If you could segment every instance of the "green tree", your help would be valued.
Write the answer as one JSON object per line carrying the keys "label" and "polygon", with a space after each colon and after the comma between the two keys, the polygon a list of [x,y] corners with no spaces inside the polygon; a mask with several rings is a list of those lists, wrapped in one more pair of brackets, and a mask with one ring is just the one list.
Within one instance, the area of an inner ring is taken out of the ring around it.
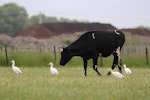
{"label": "green tree", "polygon": [[35,15],[30,18],[30,22],[33,24],[37,24],[48,23],[54,23],[58,22],[58,19],[55,17],[50,17],[45,15],[41,13],[40,13],[36,15]]}
{"label": "green tree", "polygon": [[136,28],[141,29],[146,29],[150,31],[150,27],[146,26],[139,26]]}
{"label": "green tree", "polygon": [[21,31],[27,27],[29,23],[28,19],[28,15],[25,9],[26,8],[21,7],[14,3],[7,3],[9,4],[5,4],[1,6],[0,7],[0,33],[5,33],[11,36],[14,36],[18,35]]}
{"label": "green tree", "polygon": [[60,18],[60,22],[69,22],[71,21],[67,18],[62,18],[64,17]]}

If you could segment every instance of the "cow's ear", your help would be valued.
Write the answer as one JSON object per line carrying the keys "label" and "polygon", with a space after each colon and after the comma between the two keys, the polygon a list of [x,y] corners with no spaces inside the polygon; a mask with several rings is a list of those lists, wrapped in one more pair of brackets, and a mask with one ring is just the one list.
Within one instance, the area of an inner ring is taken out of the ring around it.
{"label": "cow's ear", "polygon": [[63,48],[60,48],[60,52],[64,51],[63,50]]}
{"label": "cow's ear", "polygon": [[68,49],[65,47],[64,46],[63,51],[66,51]]}
{"label": "cow's ear", "polygon": [[63,47],[61,48],[60,49],[61,52],[68,50],[66,47]]}
{"label": "cow's ear", "polygon": [[64,48],[66,47],[63,46],[58,47],[60,48],[60,52],[64,51]]}
{"label": "cow's ear", "polygon": [[63,51],[67,52],[65,51],[68,51],[68,49],[69,48],[65,47],[64,46]]}

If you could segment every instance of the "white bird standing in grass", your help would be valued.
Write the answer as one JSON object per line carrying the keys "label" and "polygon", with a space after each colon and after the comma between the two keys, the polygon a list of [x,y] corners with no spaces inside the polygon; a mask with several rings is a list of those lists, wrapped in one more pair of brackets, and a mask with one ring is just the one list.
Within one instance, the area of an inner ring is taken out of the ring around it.
{"label": "white bird standing in grass", "polygon": [[117,78],[123,78],[125,76],[123,75],[119,72],[114,71],[116,72],[113,71],[113,70],[109,68],[109,73],[110,71],[112,75]]}
{"label": "white bird standing in grass", "polygon": [[50,73],[53,75],[58,75],[59,74],[56,68],[53,67],[53,63],[51,62],[47,65],[50,65]]}
{"label": "white bird standing in grass", "polygon": [[124,68],[125,74],[131,74],[132,73],[130,69],[126,67],[125,63],[124,66],[123,64]]}
{"label": "white bird standing in grass", "polygon": [[13,60],[11,61],[12,65],[12,70],[17,74],[22,74],[22,71],[20,69],[20,67],[19,69],[16,65],[15,67],[15,61]]}

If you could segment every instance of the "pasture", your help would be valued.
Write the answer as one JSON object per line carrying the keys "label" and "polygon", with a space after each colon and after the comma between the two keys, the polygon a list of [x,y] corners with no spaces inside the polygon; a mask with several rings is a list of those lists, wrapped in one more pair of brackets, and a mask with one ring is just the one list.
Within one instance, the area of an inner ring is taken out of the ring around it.
{"label": "pasture", "polygon": [[[149,65],[145,65],[145,56],[143,55],[126,54],[122,54],[123,61],[127,66],[131,68],[133,74],[129,75],[125,75],[125,78],[121,79],[117,79],[112,76],[105,76],[112,63],[112,56],[103,59],[103,67],[100,67],[100,61],[99,64],[99,70],[103,76],[97,76],[96,72],[92,70],[91,64],[92,64],[90,59],[89,64],[87,70],[87,75],[86,79],[83,75],[84,70],[83,69],[83,63],[81,58],[77,57],[73,58],[64,68],[59,65],[59,60],[60,56],[57,52],[56,61],[55,63],[54,58],[54,53],[47,51],[40,52],[42,51],[30,51],[18,50],[14,51],[8,50],[8,55],[9,61],[13,59],[16,61],[16,66],[20,67],[24,74],[18,75],[12,72],[10,62],[8,67],[6,66],[5,55],[4,51],[1,51],[0,56],[1,57],[0,62],[0,98],[3,100],[18,100],[16,99],[23,100],[50,100],[48,99],[55,100],[101,100],[150,100],[150,80],[149,76],[150,70]],[[58,69],[60,75],[56,76],[51,75],[49,71],[49,66],[46,66],[50,61],[54,62],[54,66]],[[118,70],[117,66],[114,70]]]}
{"label": "pasture", "polygon": [[[21,67],[42,67],[47,66],[47,65],[50,61],[54,62],[57,66],[59,66],[60,54],[60,52],[57,52],[56,55],[56,60],[55,62],[55,57],[53,52],[52,51],[48,51],[32,50],[14,50],[8,49],[8,66],[12,66],[11,65],[10,61],[13,59],[15,60],[17,65]],[[123,58],[123,63],[130,67],[149,67],[149,65],[146,65],[146,61],[145,54],[135,54],[129,53],[131,54],[121,54],[122,60]],[[76,67],[83,66],[83,62],[81,58],[79,57],[73,57],[69,63],[67,65],[74,67]],[[7,66],[6,61],[6,57],[5,52],[4,50],[0,50],[0,66],[5,67]],[[113,57],[112,55],[107,58],[103,58],[103,67],[111,67],[112,61],[113,61]],[[100,67],[101,60],[99,56],[98,64]],[[92,63],[90,59],[89,64],[89,66],[92,66]],[[150,57],[150,53],[149,56],[147,57]]]}
{"label": "pasture", "polygon": [[65,67],[57,67],[58,70],[60,74],[58,76],[54,76],[49,73],[49,67],[21,67],[23,73],[24,74],[18,75],[12,72],[11,67],[0,67],[0,98],[3,100],[51,100],[101,100],[149,100],[150,98],[150,80],[149,76],[150,70],[149,68],[131,68],[133,74],[129,75],[125,75],[125,78],[121,79],[117,79],[112,76],[106,76],[107,70],[107,68],[99,68],[99,69],[103,76],[98,77],[91,67],[88,67],[88,74],[87,78],[83,77],[83,68],[82,66],[76,67],[67,66]]}

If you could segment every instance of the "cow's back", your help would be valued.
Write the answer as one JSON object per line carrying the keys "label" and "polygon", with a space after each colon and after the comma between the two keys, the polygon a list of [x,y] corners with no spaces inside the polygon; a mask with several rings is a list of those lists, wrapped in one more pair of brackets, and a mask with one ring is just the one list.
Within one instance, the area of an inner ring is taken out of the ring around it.
{"label": "cow's back", "polygon": [[102,53],[102,56],[105,57],[106,57],[113,53],[113,52],[119,45],[122,49],[122,45],[123,45],[125,40],[124,35],[122,32],[118,32],[120,33],[119,35],[117,34],[113,31],[89,31],[84,34],[78,39],[70,45],[67,47],[70,48],[70,49],[75,51],[86,52],[95,52]]}
{"label": "cow's back", "polygon": [[123,48],[121,47],[123,46],[125,39],[124,34],[122,32],[118,32],[121,34],[117,34],[113,31],[95,31],[95,36],[97,47],[97,51],[100,53],[102,53],[102,56],[105,57],[106,57],[113,53],[113,51],[117,49],[119,47]]}
{"label": "cow's back", "polygon": [[96,44],[94,42],[93,38],[91,36],[91,32],[86,32],[85,34],[81,35],[78,39],[68,46],[68,48],[74,51],[77,50],[84,50],[88,48],[92,48],[96,46]]}

